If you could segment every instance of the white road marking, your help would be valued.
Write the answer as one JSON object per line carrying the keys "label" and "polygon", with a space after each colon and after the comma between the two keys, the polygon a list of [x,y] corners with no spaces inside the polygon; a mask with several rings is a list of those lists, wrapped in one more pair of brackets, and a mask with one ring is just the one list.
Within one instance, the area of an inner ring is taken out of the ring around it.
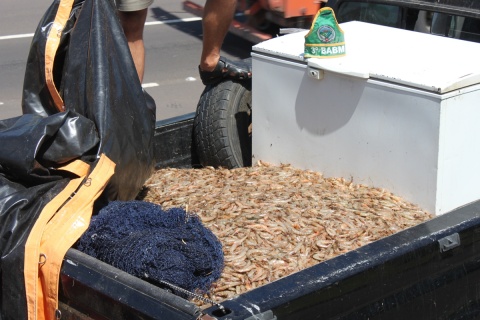
{"label": "white road marking", "polygon": [[[156,25],[164,25],[178,23],[186,22],[190,22],[202,20],[202,17],[190,17],[192,18],[176,19],[169,20],[163,21],[148,21],[144,24],[147,26]],[[25,38],[30,38],[34,36],[34,33],[26,33],[28,34],[24,34],[10,35],[0,36],[0,41],[3,40],[7,40]],[[243,13],[238,13],[234,16],[243,16]]]}
{"label": "white road marking", "polygon": [[[145,23],[145,26],[154,25],[172,24],[177,23],[186,22],[190,22],[202,20],[202,17],[190,17],[192,18],[176,19],[169,20],[163,21],[150,21]],[[234,15],[237,17],[242,16],[245,14],[241,13],[238,13]]]}
{"label": "white road marking", "polygon": [[201,17],[193,17],[191,18],[177,19],[162,21],[149,21],[145,23],[145,26],[155,25],[172,24],[176,23],[187,22],[198,21],[202,19]]}
{"label": "white road marking", "polygon": [[[157,25],[164,25],[177,23],[186,22],[198,21],[202,19],[201,17],[191,17],[193,18],[175,19],[163,21],[149,21],[145,23],[146,26]],[[7,40],[25,38],[30,38],[34,36],[34,33],[30,33],[26,34],[22,34],[10,35],[0,36],[0,40]]]}
{"label": "white road marking", "polygon": [[31,33],[27,34],[22,34],[14,35],[0,36],[0,40],[18,39],[21,38],[28,38],[33,37],[34,33]]}
{"label": "white road marking", "polygon": [[143,83],[142,86],[144,88],[148,88],[155,87],[159,86],[159,84],[154,82],[150,83]]}

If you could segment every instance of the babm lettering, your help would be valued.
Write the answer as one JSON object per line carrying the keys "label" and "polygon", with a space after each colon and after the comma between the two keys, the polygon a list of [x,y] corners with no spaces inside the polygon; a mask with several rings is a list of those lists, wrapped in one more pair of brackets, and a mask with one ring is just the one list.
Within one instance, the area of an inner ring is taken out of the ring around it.
{"label": "babm lettering", "polygon": [[335,55],[344,54],[345,52],[345,46],[343,45],[339,46],[335,46],[321,47],[315,47],[317,46],[310,47],[310,51],[312,54],[329,55]]}
{"label": "babm lettering", "polygon": [[334,55],[341,54],[345,53],[345,46],[341,45],[343,46],[325,47],[321,47],[320,50],[321,54],[324,55]]}

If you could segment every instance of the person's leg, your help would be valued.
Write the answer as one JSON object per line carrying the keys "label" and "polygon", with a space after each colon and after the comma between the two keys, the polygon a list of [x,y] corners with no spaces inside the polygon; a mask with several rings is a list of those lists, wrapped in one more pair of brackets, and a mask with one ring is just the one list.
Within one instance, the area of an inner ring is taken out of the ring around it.
{"label": "person's leg", "polygon": [[143,37],[143,32],[148,10],[148,8],[136,11],[119,11],[119,17],[127,40],[140,81],[141,83],[143,80],[145,64],[145,51]]}
{"label": "person's leg", "polygon": [[251,77],[251,68],[248,64],[241,62],[233,62],[220,55],[221,50],[225,37],[232,22],[236,8],[237,0],[207,0],[204,9],[204,13],[202,22],[203,30],[203,46],[200,60],[199,69],[201,80],[205,85],[214,84],[228,78],[237,80],[246,79]]}
{"label": "person's leg", "polygon": [[212,71],[218,63],[220,56],[220,52],[223,42],[233,18],[236,8],[237,0],[207,0],[204,9],[203,22],[203,47],[200,62],[200,69],[204,71]]}

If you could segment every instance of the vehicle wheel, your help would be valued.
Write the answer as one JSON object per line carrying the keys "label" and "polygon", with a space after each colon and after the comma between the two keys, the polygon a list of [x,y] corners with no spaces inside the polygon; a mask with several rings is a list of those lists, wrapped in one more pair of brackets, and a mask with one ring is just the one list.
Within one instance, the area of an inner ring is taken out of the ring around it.
{"label": "vehicle wheel", "polygon": [[252,153],[251,149],[252,137],[251,132],[252,114],[251,101],[252,103],[251,88],[251,81],[238,82],[232,81],[225,81],[213,86],[207,86],[203,92],[198,103],[194,123],[194,142],[200,163],[205,166],[232,168],[251,166],[251,161]]}

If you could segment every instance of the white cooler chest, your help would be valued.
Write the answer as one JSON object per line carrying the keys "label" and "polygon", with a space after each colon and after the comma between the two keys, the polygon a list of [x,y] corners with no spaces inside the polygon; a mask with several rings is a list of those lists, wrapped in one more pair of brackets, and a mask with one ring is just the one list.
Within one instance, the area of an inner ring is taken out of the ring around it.
{"label": "white cooler chest", "polygon": [[303,56],[305,31],[275,38],[253,46],[252,123],[253,127],[252,150],[254,162],[258,160],[279,164],[288,163],[295,167],[318,171],[327,177],[343,177],[354,182],[386,189],[436,215],[443,214],[480,198],[480,44],[359,22],[350,22],[339,25],[345,31],[346,57],[304,60]]}

